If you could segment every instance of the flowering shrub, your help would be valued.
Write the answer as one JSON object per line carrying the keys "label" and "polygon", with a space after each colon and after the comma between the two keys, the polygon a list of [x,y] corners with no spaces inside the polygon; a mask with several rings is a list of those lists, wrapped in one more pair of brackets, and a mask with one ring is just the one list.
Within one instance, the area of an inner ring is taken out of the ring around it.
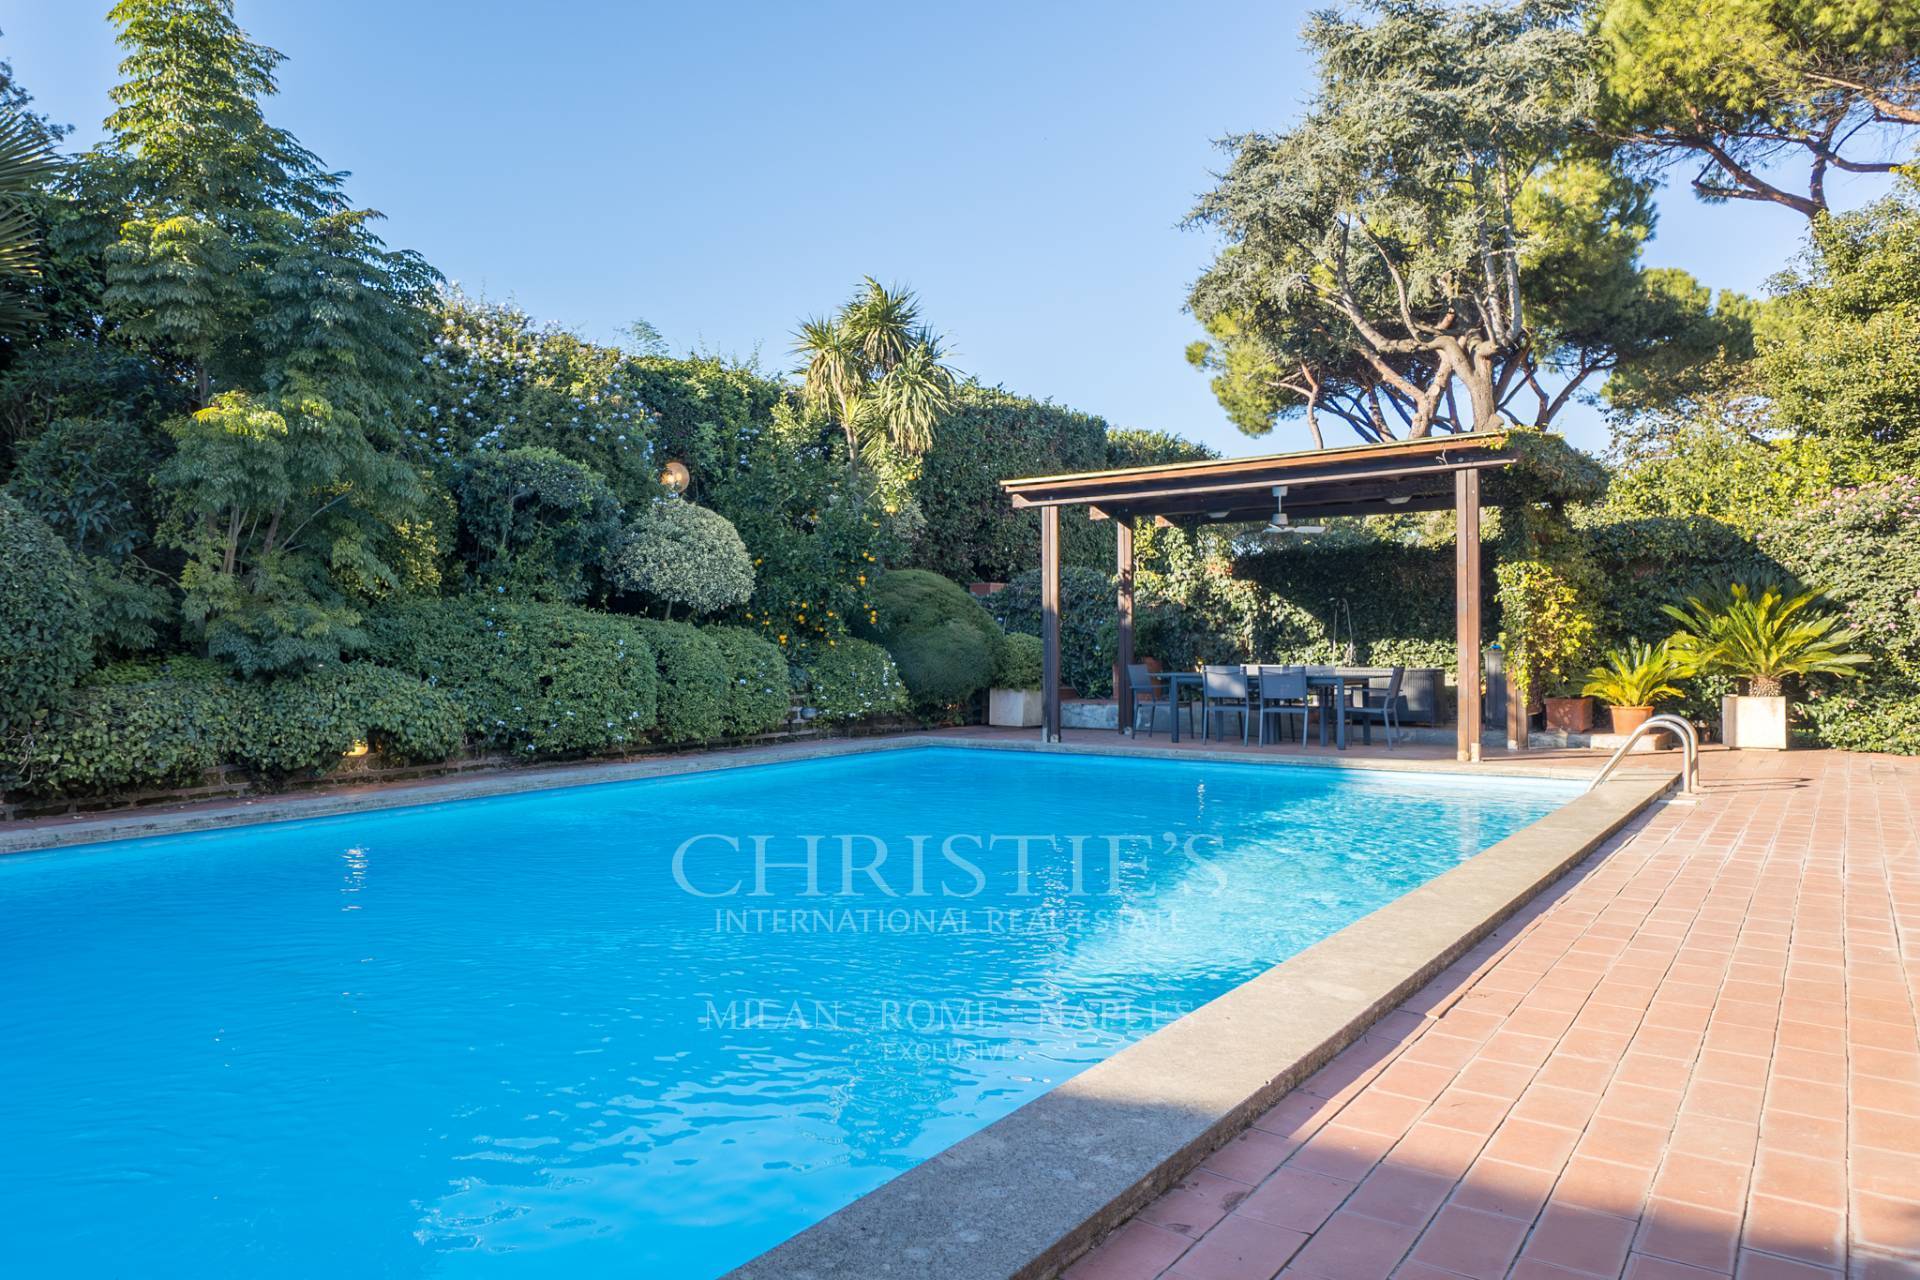
{"label": "flowering shrub", "polygon": [[611,559],[610,576],[617,588],[634,592],[662,605],[670,617],[674,607],[699,616],[744,604],[752,594],[754,576],[753,562],[733,525],[717,513],[684,501],[668,499],[653,503],[634,521],[617,545]]}
{"label": "flowering shrub", "polygon": [[766,732],[785,724],[792,704],[788,661],[779,648],[746,629],[731,627],[708,627],[701,632],[718,650],[725,665],[725,693],[721,714],[722,730],[727,736],[742,737]]}
{"label": "flowering shrub", "polygon": [[603,475],[622,502],[637,502],[658,491],[650,439],[655,415],[642,398],[635,358],[616,348],[597,346],[554,326],[538,326],[521,310],[448,293],[440,299],[432,348],[422,359],[426,387],[405,430],[411,442],[431,459],[447,464],[482,452],[537,446],[555,450]]}
{"label": "flowering shrub", "polygon": [[808,702],[821,722],[835,724],[900,714],[907,709],[907,689],[888,652],[879,645],[848,637],[820,643],[802,656]]}

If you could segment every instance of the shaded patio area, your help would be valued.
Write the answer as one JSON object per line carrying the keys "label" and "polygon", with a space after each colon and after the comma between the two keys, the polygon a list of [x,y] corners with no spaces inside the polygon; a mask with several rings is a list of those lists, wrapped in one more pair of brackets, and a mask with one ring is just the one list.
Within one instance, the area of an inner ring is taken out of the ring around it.
{"label": "shaded patio area", "polygon": [[[1563,1280],[1624,1275],[1639,1280],[1708,1280],[1712,1277],[1920,1277],[1920,791],[1920,761],[1832,752],[1706,752],[1700,802],[1664,805],[1628,828],[1068,1270],[1071,1280],[1269,1280],[1273,1277]],[[1527,764],[1599,767],[1592,753],[1541,753]]]}

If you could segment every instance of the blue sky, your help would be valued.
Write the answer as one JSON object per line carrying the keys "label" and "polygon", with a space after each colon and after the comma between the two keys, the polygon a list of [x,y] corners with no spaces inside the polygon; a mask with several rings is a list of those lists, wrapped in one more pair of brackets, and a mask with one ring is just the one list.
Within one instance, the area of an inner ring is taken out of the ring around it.
{"label": "blue sky", "polygon": [[[1211,140],[1232,132],[1282,129],[1297,115],[1312,80],[1296,36],[1308,4],[655,4],[615,0],[326,0],[238,0],[238,17],[255,38],[289,55],[270,115],[351,178],[354,200],[385,212],[389,242],[418,250],[461,285],[607,341],[636,316],[657,325],[672,347],[751,356],[782,369],[798,317],[832,308],[863,273],[915,287],[967,373],[1134,426],[1171,430],[1235,454],[1306,445],[1301,425],[1253,442],[1229,425],[1182,351],[1199,332],[1182,302],[1216,246],[1210,236],[1177,225],[1223,161]],[[76,145],[96,138],[119,56],[100,0],[0,0],[0,49],[47,112],[77,126]],[[1787,210],[1749,205],[1708,208],[1683,191],[1667,193],[1649,261],[1687,269],[1714,287],[1756,291],[1797,250],[1803,223]],[[1606,442],[1598,416],[1583,412],[1565,425],[1574,442],[1596,449]],[[1877,188],[1855,183],[1838,200],[1856,204]]]}

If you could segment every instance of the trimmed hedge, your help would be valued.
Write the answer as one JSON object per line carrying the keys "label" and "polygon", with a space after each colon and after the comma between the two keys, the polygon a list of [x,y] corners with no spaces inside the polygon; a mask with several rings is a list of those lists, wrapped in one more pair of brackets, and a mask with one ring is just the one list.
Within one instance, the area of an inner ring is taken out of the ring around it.
{"label": "trimmed hedge", "polygon": [[718,643],[689,623],[634,619],[626,623],[636,629],[652,650],[656,661],[659,738],[669,742],[706,742],[725,733],[725,715],[729,698],[729,665]]}
{"label": "trimmed hedge", "polygon": [[0,731],[24,727],[59,702],[92,663],[94,631],[85,568],[50,526],[9,495],[0,492]]}
{"label": "trimmed hedge", "polygon": [[[1112,667],[1117,647],[1115,579],[1100,570],[1068,564],[1061,569],[1061,679],[1084,697],[1106,697],[1112,692]],[[1038,633],[1042,626],[1039,570],[1018,573],[1003,590],[988,597],[985,605],[1009,634]],[[1031,686],[1000,686],[1039,688],[1040,680],[1037,670]]]}
{"label": "trimmed hedge", "polygon": [[849,637],[821,643],[802,660],[808,701],[820,721],[833,724],[904,713],[908,706],[907,688],[887,650],[877,644]]}
{"label": "trimmed hedge", "polygon": [[704,627],[703,634],[718,649],[726,667],[727,676],[721,718],[722,731],[726,736],[744,737],[771,731],[786,723],[791,707],[791,685],[787,660],[779,648],[746,629],[731,627]]}
{"label": "trimmed hedge", "polygon": [[453,696],[399,672],[358,663],[335,665],[305,676],[265,682],[240,681],[208,671],[211,664],[171,663],[155,676],[151,664],[129,664],[123,672],[109,667],[25,737],[9,788],[40,796],[190,784],[210,769],[231,763],[268,778],[333,767],[355,743],[366,742],[398,760],[440,760],[460,749],[462,711]]}
{"label": "trimmed hedge", "polygon": [[381,612],[368,619],[369,656],[379,663],[409,673],[451,693],[463,709],[466,732],[474,741],[525,755],[607,751],[635,745],[666,719],[655,653],[639,623],[573,606],[466,597],[412,601]]}

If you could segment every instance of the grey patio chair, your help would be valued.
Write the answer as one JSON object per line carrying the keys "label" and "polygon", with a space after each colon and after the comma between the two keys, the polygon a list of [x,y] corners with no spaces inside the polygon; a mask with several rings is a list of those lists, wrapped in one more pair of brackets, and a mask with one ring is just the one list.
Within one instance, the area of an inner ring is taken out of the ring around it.
{"label": "grey patio chair", "polygon": [[1241,723],[1243,746],[1248,740],[1249,719],[1252,706],[1248,679],[1244,668],[1237,666],[1209,666],[1202,669],[1203,719],[1203,736],[1210,738],[1217,717],[1227,714],[1237,714]]}
{"label": "grey patio chair", "polygon": [[1370,680],[1364,692],[1362,704],[1349,706],[1342,710],[1350,722],[1358,722],[1362,728],[1364,745],[1371,745],[1371,724],[1379,723],[1384,727],[1389,748],[1393,747],[1400,727],[1399,712],[1401,689],[1405,667],[1392,667],[1383,687]]}
{"label": "grey patio chair", "polygon": [[[1153,736],[1157,711],[1165,706],[1176,718],[1183,706],[1176,698],[1177,690],[1170,682],[1155,681],[1153,672],[1144,664],[1128,664],[1126,668],[1127,685],[1133,697],[1134,722],[1131,727],[1137,730],[1140,710],[1144,707],[1147,712],[1147,729],[1149,736]],[[1192,727],[1192,704],[1186,702],[1189,731]]]}
{"label": "grey patio chair", "polygon": [[1256,703],[1260,725],[1260,745],[1267,745],[1269,721],[1279,720],[1279,732],[1274,741],[1283,740],[1286,719],[1297,716],[1299,723],[1299,740],[1304,748],[1309,710],[1308,703],[1309,689],[1305,669],[1300,667],[1262,665],[1257,670],[1257,686]]}

